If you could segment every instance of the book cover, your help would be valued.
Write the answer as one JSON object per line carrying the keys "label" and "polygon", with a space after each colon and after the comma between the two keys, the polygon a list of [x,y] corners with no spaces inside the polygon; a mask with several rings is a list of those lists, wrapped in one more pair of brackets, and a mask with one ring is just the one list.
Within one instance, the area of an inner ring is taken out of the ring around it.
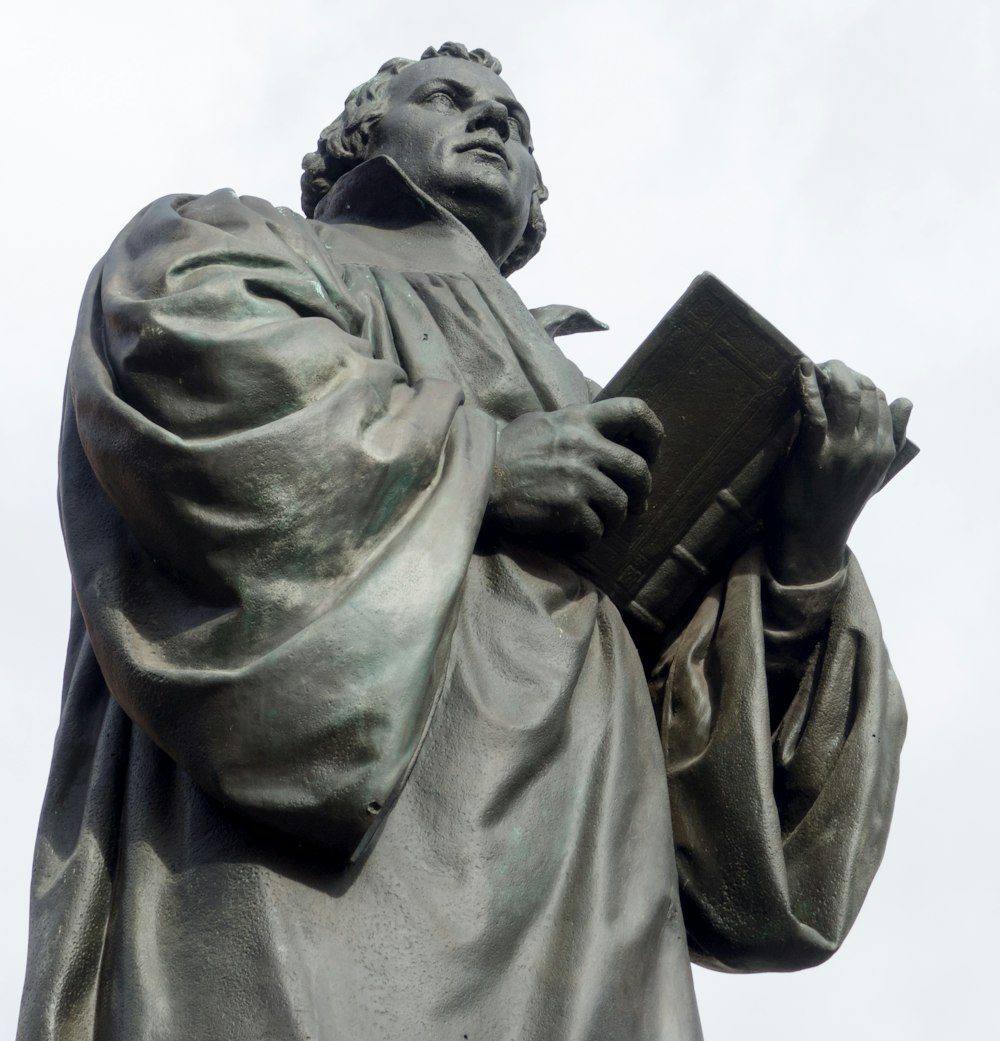
{"label": "book cover", "polygon": [[[699,275],[598,397],[641,397],[665,426],[662,448],[652,468],[653,485],[646,512],[629,519],[592,549],[573,557],[576,567],[612,597],[635,634],[654,637],[668,630],[694,594],[716,579],[757,533],[769,479],[785,455],[796,431],[799,405],[796,371],[803,352],[711,273]],[[886,481],[917,453],[908,441],[898,453]]]}

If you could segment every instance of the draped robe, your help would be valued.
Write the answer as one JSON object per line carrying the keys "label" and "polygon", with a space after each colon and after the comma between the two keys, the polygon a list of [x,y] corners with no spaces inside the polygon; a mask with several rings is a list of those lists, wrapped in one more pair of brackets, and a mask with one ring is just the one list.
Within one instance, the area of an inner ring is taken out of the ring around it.
{"label": "draped robe", "polygon": [[648,677],[614,605],[572,569],[520,540],[481,532],[499,427],[522,413],[588,401],[591,388],[527,310],[468,231],[414,187],[389,159],[372,159],[338,182],[315,221],[230,192],[164,198],[144,209],[117,239],[90,279],[71,358],[61,452],[60,504],[75,593],[62,710],[34,862],[30,946],[19,1041],[518,1039],[545,1041],[688,1041],[700,1037],[689,958],[732,971],[803,967],[829,956],[852,923],[884,849],[904,725],[903,707],[864,582],[854,560],[828,583],[802,589],[779,588],[751,549],[709,595]]}

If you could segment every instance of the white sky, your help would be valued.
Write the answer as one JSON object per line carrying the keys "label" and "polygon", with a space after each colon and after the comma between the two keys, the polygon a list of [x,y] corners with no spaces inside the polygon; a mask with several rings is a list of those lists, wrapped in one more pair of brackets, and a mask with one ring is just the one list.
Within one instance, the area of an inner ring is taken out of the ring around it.
{"label": "white sky", "polygon": [[65,361],[84,279],[119,228],[149,199],[173,191],[203,192],[225,185],[284,204],[297,204],[298,162],[348,91],[394,54],[416,57],[427,44],[455,38],[501,56],[506,78],[531,113],[539,161],[553,195],[546,208],[550,234],[539,257],[513,280],[529,306],[560,301],[585,306],[612,325],[610,333],[564,340],[563,346],[598,380],[609,376],[696,274],[710,268],[816,359],[838,356],[917,404],[909,430],[924,452],[870,507],[851,541],[873,589],[912,717],[893,829],[885,862],[855,929],[833,961],[807,973],[768,977],[696,976],[708,1040],[1000,1037],[1000,1009],[995,999],[998,831],[994,797],[999,685],[993,671],[998,568],[995,413],[1000,369],[995,311],[1000,273],[1000,7],[992,0],[661,0],[652,4],[506,0],[454,15],[446,3],[183,0],[166,3],[58,2],[21,7],[7,23],[0,73],[6,105],[2,274],[8,387],[0,428],[6,486],[0,569],[9,591],[0,604],[6,717],[0,736],[7,853],[0,864],[0,1035],[13,1036],[24,962],[31,851],[58,710],[70,590],[54,503],[56,447]]}

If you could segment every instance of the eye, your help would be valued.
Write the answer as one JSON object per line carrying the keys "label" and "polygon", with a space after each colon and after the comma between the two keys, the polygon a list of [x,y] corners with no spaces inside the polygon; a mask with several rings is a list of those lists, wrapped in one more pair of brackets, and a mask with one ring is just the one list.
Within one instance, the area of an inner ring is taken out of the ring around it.
{"label": "eye", "polygon": [[452,96],[446,90],[438,89],[426,96],[423,100],[423,104],[442,110],[447,110],[455,108],[455,102]]}
{"label": "eye", "polygon": [[508,116],[507,122],[509,127],[511,137],[517,140],[523,140],[524,136],[524,128],[520,120],[515,116]]}

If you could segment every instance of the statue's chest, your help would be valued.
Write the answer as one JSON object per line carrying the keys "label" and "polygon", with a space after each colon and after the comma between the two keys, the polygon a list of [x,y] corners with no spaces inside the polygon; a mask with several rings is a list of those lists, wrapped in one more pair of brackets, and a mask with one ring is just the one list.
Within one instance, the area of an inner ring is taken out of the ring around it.
{"label": "statue's chest", "polygon": [[388,265],[344,264],[340,271],[356,305],[357,327],[351,331],[369,343],[375,356],[396,362],[404,369],[411,384],[427,378],[443,379],[463,387],[467,402],[504,421],[527,412],[554,409],[588,400],[589,389],[580,371],[566,358],[499,274],[492,280],[456,273],[400,271]]}

